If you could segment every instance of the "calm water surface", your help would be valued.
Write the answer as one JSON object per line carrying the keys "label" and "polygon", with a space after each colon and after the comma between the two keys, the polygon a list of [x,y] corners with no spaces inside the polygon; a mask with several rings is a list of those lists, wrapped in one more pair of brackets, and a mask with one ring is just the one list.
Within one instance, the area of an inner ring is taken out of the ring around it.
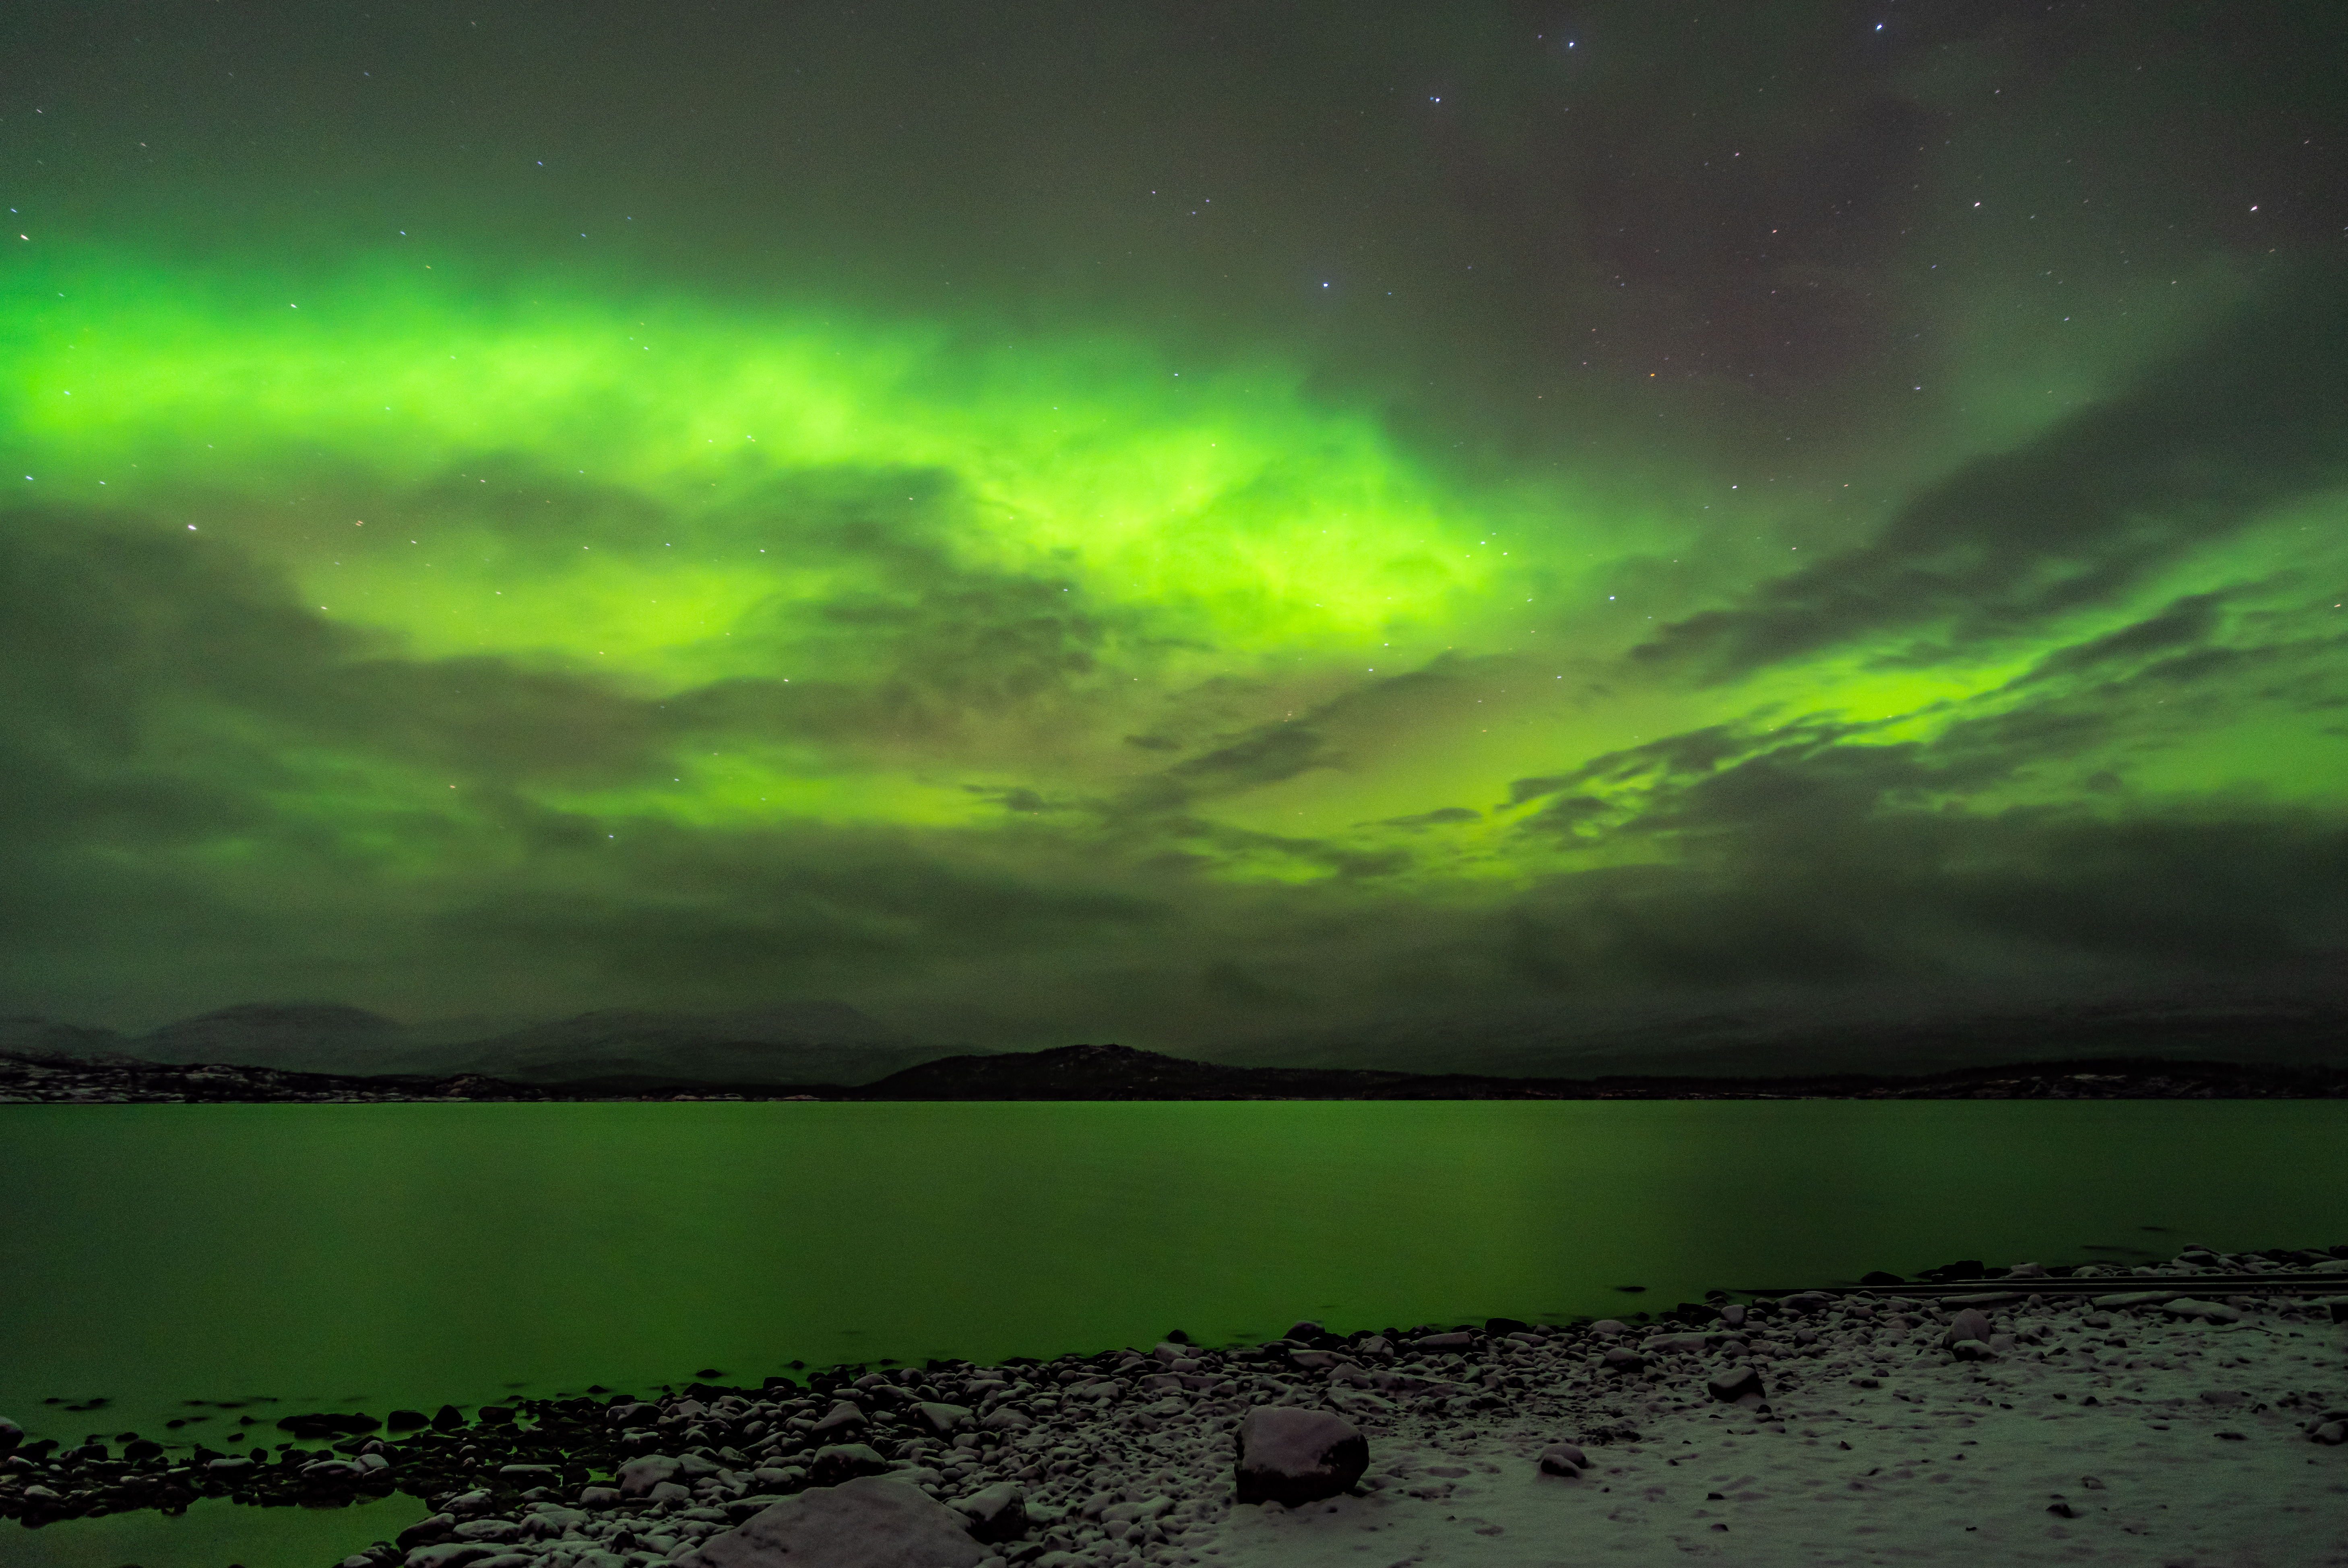
{"label": "calm water surface", "polygon": [[[1800,1285],[1965,1258],[2054,1263],[2169,1255],[2188,1240],[2229,1249],[2348,1242],[2348,1107],[2324,1102],[1658,1102],[464,1105],[0,1108],[9,1208],[0,1232],[0,1413],[69,1443],[97,1432],[219,1441],[232,1419],[181,1401],[272,1398],[238,1413],[489,1402],[502,1395],[681,1383],[705,1367],[749,1382],[798,1362],[1036,1355],[1149,1343],[1177,1326],[1207,1342],[1271,1336],[1308,1315],[1344,1328],[1660,1309],[1714,1287]],[[0,1533],[0,1563],[63,1563],[69,1526]],[[359,1545],[385,1531],[346,1513]],[[331,1561],[308,1544],[287,1563]]]}

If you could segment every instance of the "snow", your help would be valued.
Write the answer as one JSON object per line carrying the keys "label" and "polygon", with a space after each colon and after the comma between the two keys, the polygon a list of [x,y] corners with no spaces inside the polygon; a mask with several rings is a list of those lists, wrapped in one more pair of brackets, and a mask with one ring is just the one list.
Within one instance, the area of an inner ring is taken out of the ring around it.
{"label": "snow", "polygon": [[1872,1333],[1856,1335],[1820,1361],[1773,1367],[1768,1420],[1746,1408],[1663,1399],[1636,1419],[1640,1439],[1589,1449],[1591,1468],[1579,1480],[1540,1474],[1540,1451],[1567,1434],[1540,1420],[1428,1422],[1372,1443],[1371,1493],[1289,1510],[1274,1505],[1234,1508],[1218,1528],[1186,1537],[1181,1556],[1234,1568],[1378,1568],[1719,1562],[1741,1564],[2079,1563],[2296,1568],[2348,1563],[2348,1449],[2309,1442],[2302,1429],[2316,1412],[2301,1391],[2322,1387],[2341,1403],[2343,1330],[2328,1323],[2210,1325],[2116,1315],[2111,1330],[2087,1329],[2088,1307],[2061,1304],[2007,1315],[1999,1330],[2065,1344],[1973,1363]]}

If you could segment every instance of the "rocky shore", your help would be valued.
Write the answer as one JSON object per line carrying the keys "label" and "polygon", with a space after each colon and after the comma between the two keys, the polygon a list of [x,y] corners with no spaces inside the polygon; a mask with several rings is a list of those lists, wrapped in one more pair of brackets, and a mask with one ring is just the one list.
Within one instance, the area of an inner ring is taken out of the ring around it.
{"label": "rocky shore", "polygon": [[[1505,1320],[1335,1332],[1308,1322],[1269,1344],[1207,1348],[1176,1334],[1153,1347],[1034,1361],[832,1367],[751,1387],[699,1380],[642,1398],[615,1391],[461,1410],[240,1416],[257,1440],[246,1452],[179,1449],[137,1433],[64,1449],[0,1423],[0,1515],[31,1525],[222,1496],[255,1505],[327,1505],[400,1490],[435,1510],[422,1523],[348,1560],[347,1568],[779,1568],[830,1539],[827,1564],[935,1568],[922,1555],[843,1555],[852,1539],[938,1540],[943,1520],[963,1563],[1001,1561],[1053,1568],[1150,1563],[1516,1563],[1530,1548],[1658,1562],[1709,1553],[1742,1563],[1950,1560],[2348,1563],[2348,1245],[2325,1251],[2221,1255],[2193,1248],[2148,1270],[1949,1267],[1977,1291],[1907,1284],[1684,1304],[1658,1316],[1540,1326]],[[2298,1292],[2191,1295],[2151,1285],[2212,1274],[2302,1276]]]}
{"label": "rocky shore", "polygon": [[0,1050],[0,1104],[512,1102],[756,1100],[1757,1099],[2348,1099],[2348,1068],[2137,1058],[2039,1061],[1910,1076],[1844,1074],[1760,1078],[1613,1076],[1578,1079],[1333,1068],[1242,1068],[1189,1060],[1115,1045],[1080,1045],[1045,1050],[939,1058],[862,1085],[714,1082],[635,1076],[528,1084],[488,1076],[342,1075],[230,1063],[162,1064],[126,1057]]}

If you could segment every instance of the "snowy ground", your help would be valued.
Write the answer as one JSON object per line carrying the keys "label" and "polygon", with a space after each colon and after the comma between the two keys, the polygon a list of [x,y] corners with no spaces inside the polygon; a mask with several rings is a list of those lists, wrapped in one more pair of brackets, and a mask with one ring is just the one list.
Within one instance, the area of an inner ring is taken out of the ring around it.
{"label": "snowy ground", "polygon": [[1640,1421],[1641,1440],[1588,1449],[1592,1469],[1571,1480],[1540,1474],[1534,1457],[1561,1434],[1553,1423],[1514,1421],[1487,1429],[1429,1424],[1373,1442],[1372,1493],[1296,1510],[1244,1507],[1182,1541],[1187,1554],[1236,1568],[1399,1568],[1400,1564],[1529,1565],[1715,1561],[1742,1564],[2094,1563],[2303,1568],[2348,1563],[2348,1449],[2309,1441],[2302,1412],[2272,1402],[2321,1385],[2340,1398],[2343,1329],[2329,1325],[2144,1323],[2116,1315],[2110,1331],[2086,1330],[2080,1309],[2013,1314],[2013,1327],[2047,1334],[2050,1345],[1978,1364],[1860,1334],[1778,1374],[1769,1421],[1732,1406],[1668,1408]]}
{"label": "snowy ground", "polygon": [[[2126,1304],[2024,1294],[2024,1279],[1990,1285],[1971,1305],[1797,1296],[1708,1323],[1294,1339],[1229,1353],[1179,1346],[1004,1369],[904,1370],[775,1407],[764,1460],[729,1449],[663,1492],[622,1505],[609,1494],[520,1511],[522,1537],[475,1568],[659,1568],[796,1487],[826,1438],[805,1429],[853,1397],[900,1479],[948,1503],[1006,1480],[1024,1486],[1035,1522],[994,1553],[1030,1568],[1207,1564],[1214,1568],[1509,1568],[1715,1561],[1743,1565],[2096,1563],[2170,1568],[2348,1568],[2348,1448],[2338,1422],[2348,1411],[2348,1326],[2333,1321],[2329,1302],[2234,1296],[2229,1305],[2158,1296]],[[1232,1504],[1233,1428],[1261,1404],[1342,1412],[1368,1435],[1370,1470],[1350,1494],[1297,1509]],[[920,1400],[966,1398],[973,1420],[955,1435],[918,1436]],[[1580,1443],[1589,1465],[1579,1476],[1543,1474],[1538,1456],[1559,1441]],[[1746,1367],[1762,1386],[1728,1403],[1712,1387]],[[698,1404],[664,1412],[665,1428],[700,1418]]]}

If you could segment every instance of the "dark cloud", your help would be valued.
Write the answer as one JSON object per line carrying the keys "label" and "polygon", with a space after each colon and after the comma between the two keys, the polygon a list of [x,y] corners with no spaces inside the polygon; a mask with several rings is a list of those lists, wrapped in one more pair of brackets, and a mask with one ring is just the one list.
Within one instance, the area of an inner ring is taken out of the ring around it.
{"label": "dark cloud", "polygon": [[2222,542],[2281,503],[2348,480],[2348,430],[2337,415],[2348,397],[2348,279],[2336,268],[2307,266],[2272,283],[2253,307],[2193,348],[2148,370],[2131,386],[2012,452],[1975,459],[1900,510],[1871,542],[1765,584],[1740,603],[1678,622],[1633,652],[1634,660],[1724,682],[1772,665],[1890,636],[1909,639],[1890,658],[1922,664],[2034,630],[2055,615],[2111,603],[2187,552]]}
{"label": "dark cloud", "polygon": [[1471,809],[1448,807],[1420,813],[1385,819],[1361,825],[1414,830],[1482,820],[1482,812]]}

